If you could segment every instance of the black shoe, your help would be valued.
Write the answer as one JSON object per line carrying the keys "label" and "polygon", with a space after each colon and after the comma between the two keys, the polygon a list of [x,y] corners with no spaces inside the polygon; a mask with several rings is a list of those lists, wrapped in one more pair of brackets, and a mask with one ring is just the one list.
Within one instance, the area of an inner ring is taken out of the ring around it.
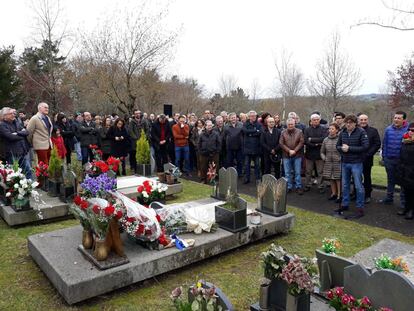
{"label": "black shoe", "polygon": [[296,189],[297,194],[299,195],[303,195],[304,194],[304,190],[301,188],[297,188],[299,189]]}
{"label": "black shoe", "polygon": [[287,193],[291,193],[292,191],[292,189],[288,189],[287,192]]}
{"label": "black shoe", "polygon": [[247,184],[250,183],[250,180],[245,180],[244,179],[243,184]]}
{"label": "black shoe", "polygon": [[381,204],[388,205],[392,205],[393,203],[393,199],[387,198],[379,200],[380,205]]}
{"label": "black shoe", "polygon": [[326,189],[324,188],[319,188],[319,192],[320,194],[324,194],[326,191]]}
{"label": "black shoe", "polygon": [[327,199],[330,201],[337,200],[338,196],[337,198],[337,195],[332,195]]}
{"label": "black shoe", "polygon": [[362,210],[358,210],[357,212],[346,217],[344,218],[347,219],[358,219],[364,216],[364,212]]}
{"label": "black shoe", "polygon": [[303,190],[305,192],[311,191],[310,190],[311,188],[309,186],[305,186]]}
{"label": "black shoe", "polygon": [[412,209],[410,209],[407,213],[405,217],[404,218],[408,220],[410,220],[414,219],[414,210]]}
{"label": "black shoe", "polygon": [[335,213],[343,213],[344,211],[348,211],[349,209],[349,207],[347,206],[342,206],[334,210]]}

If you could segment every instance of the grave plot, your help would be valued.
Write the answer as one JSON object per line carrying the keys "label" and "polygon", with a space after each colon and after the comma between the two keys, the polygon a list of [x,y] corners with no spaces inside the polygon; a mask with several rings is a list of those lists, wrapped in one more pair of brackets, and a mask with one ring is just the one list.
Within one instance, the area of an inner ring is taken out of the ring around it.
{"label": "grave plot", "polygon": [[[138,176],[126,176],[117,178],[117,189],[121,192],[127,196],[131,198],[136,198],[138,193],[137,186],[141,184],[146,180],[151,179],[146,177]],[[168,188],[166,192],[166,196],[170,196],[183,192],[183,187],[182,183],[176,183],[174,184],[165,184]]]}

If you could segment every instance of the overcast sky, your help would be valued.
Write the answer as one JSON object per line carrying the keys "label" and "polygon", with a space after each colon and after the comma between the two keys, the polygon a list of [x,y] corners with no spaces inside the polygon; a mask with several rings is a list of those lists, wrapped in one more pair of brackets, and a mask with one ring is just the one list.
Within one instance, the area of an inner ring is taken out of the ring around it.
{"label": "overcast sky", "polygon": [[[394,70],[407,57],[412,53],[414,32],[400,32],[371,26],[349,27],[364,18],[373,17],[389,18],[392,14],[384,8],[380,0],[245,0],[176,0],[171,2],[169,19],[177,26],[182,25],[182,32],[174,53],[174,59],[164,70],[165,75],[177,74],[181,77],[192,77],[205,87],[207,96],[219,90],[219,77],[229,75],[234,76],[238,80],[238,85],[248,91],[256,79],[264,96],[271,96],[276,76],[274,64],[275,55],[284,48],[293,53],[293,59],[302,70],[306,78],[313,76],[316,61],[320,57],[330,35],[336,28],[342,34],[342,46],[360,69],[363,80],[363,85],[356,94],[377,93],[384,89],[388,70]],[[15,45],[18,52],[31,43],[32,13],[27,0],[2,1],[2,17],[0,21],[0,36],[2,45]],[[63,0],[64,11],[71,29],[91,28],[110,11],[126,5],[126,1],[104,0]],[[409,4],[413,1],[399,1],[404,4]],[[135,2],[130,0],[129,6]]]}

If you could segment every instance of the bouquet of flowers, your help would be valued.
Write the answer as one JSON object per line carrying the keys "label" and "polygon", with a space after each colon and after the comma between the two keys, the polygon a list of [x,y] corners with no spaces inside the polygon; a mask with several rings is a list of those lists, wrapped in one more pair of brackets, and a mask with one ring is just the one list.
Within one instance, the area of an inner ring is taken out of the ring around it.
{"label": "bouquet of flowers", "polygon": [[36,167],[35,168],[35,174],[37,178],[44,177],[48,177],[48,165],[41,161],[40,161]]}
{"label": "bouquet of flowers", "polygon": [[296,296],[306,292],[313,292],[314,288],[317,283],[316,277],[317,275],[317,270],[315,264],[310,260],[306,258],[301,258],[295,255],[283,269],[282,268],[281,279],[285,280],[288,284],[288,291],[291,295]]}
{"label": "bouquet of flowers", "polygon": [[111,170],[115,173],[117,172],[119,168],[120,160],[111,156],[106,161],[102,160],[102,151],[95,145],[90,145],[89,148],[91,149],[94,156],[94,160],[91,162],[86,164],[85,166],[85,170],[88,175],[98,175],[104,173],[106,173]]}
{"label": "bouquet of flowers", "polygon": [[34,190],[38,185],[38,182],[27,179],[23,173],[21,168],[16,169],[18,170],[13,170],[7,174],[5,183],[6,187],[6,197],[15,198],[13,199],[22,200],[32,195],[38,196],[38,192]]}
{"label": "bouquet of flowers", "polygon": [[12,167],[8,164],[4,164],[4,163],[0,161],[0,186],[5,190],[9,188],[6,183],[7,183],[7,176],[10,174],[14,172]]}
{"label": "bouquet of flowers", "polygon": [[217,184],[216,183],[216,175],[217,177],[216,170],[216,164],[213,162],[212,161],[209,165],[208,171],[207,174],[207,182],[213,185]]}
{"label": "bouquet of flowers", "polygon": [[75,196],[73,202],[73,204],[71,204],[70,209],[75,218],[79,220],[84,230],[91,230],[91,225],[89,217],[88,212],[89,203],[81,197],[79,196]]}
{"label": "bouquet of flowers", "polygon": [[165,199],[166,193],[166,192],[168,188],[167,186],[156,181],[150,180],[145,180],[142,185],[139,185],[137,189],[138,193],[138,194],[137,198],[139,203],[146,205],[148,205],[153,202],[158,200],[162,200]]}
{"label": "bouquet of flowers", "polygon": [[366,296],[362,297],[361,299],[357,299],[351,295],[344,292],[343,287],[337,287],[328,291],[326,296],[329,301],[329,305],[337,311],[362,310],[360,311],[392,311],[392,309],[384,307],[378,308],[380,309],[375,309],[372,305],[370,299]]}
{"label": "bouquet of flowers", "polygon": [[340,242],[338,239],[334,238],[328,239],[330,238],[324,238],[322,241],[322,249],[325,253],[330,254],[336,254],[338,248],[339,249],[341,247]]}
{"label": "bouquet of flowers", "polygon": [[404,273],[408,274],[409,272],[408,266],[406,262],[403,261],[401,257],[398,257],[393,259],[389,256],[385,254],[382,254],[379,258],[375,258],[374,260],[375,266],[378,270],[386,269],[390,269],[395,271]]}
{"label": "bouquet of flowers", "polygon": [[100,198],[106,198],[108,194],[108,191],[116,190],[117,186],[117,182],[115,178],[111,178],[105,173],[94,178],[87,176],[81,186],[83,190],[83,196],[87,198],[97,197]]}
{"label": "bouquet of flowers", "polygon": [[190,292],[194,299],[192,302],[186,301],[183,300],[182,295],[183,290],[182,287],[177,287],[172,291],[170,296],[173,302],[176,311],[190,311],[194,310],[205,311],[222,311],[223,309],[218,303],[215,287],[207,288],[203,287],[202,281],[198,281],[196,285],[190,288]]}
{"label": "bouquet of flowers", "polygon": [[280,278],[283,268],[287,265],[289,261],[289,257],[288,257],[286,252],[281,246],[277,246],[272,243],[268,251],[266,251],[261,254],[264,270],[264,274],[266,278],[271,279]]}

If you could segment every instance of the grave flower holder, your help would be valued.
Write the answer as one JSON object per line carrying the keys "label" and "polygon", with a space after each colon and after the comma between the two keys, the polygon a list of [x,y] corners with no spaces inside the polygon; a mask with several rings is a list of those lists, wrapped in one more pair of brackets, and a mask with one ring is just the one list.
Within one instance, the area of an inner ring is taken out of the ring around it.
{"label": "grave flower holder", "polygon": [[48,192],[48,177],[42,176],[40,177],[39,178],[39,182],[41,186],[41,189],[46,192]]}
{"label": "grave flower holder", "polygon": [[235,201],[233,206],[231,206],[227,203],[220,205],[216,205],[215,210],[215,214],[216,222],[220,228],[221,228],[234,233],[247,229],[247,202],[243,199],[238,196],[236,201]]}
{"label": "grave flower holder", "polygon": [[30,200],[29,196],[26,196],[21,199],[15,198],[14,197],[11,201],[11,206],[13,209],[13,210],[17,212],[30,210],[31,208],[30,204]]}
{"label": "grave flower holder", "polygon": [[138,175],[147,177],[151,176],[151,165],[149,164],[137,164],[137,173]]}
{"label": "grave flower holder", "polygon": [[62,202],[66,203],[70,201],[73,197],[75,193],[75,189],[73,185],[65,185],[65,183],[61,183],[60,186],[59,192],[59,196]]}
{"label": "grave flower holder", "polygon": [[310,294],[306,292],[298,295],[293,295],[288,292],[287,291],[286,300],[286,311],[310,311]]}
{"label": "grave flower holder", "polygon": [[56,197],[59,196],[60,192],[61,180],[49,179],[48,180],[48,195],[52,197]]}

